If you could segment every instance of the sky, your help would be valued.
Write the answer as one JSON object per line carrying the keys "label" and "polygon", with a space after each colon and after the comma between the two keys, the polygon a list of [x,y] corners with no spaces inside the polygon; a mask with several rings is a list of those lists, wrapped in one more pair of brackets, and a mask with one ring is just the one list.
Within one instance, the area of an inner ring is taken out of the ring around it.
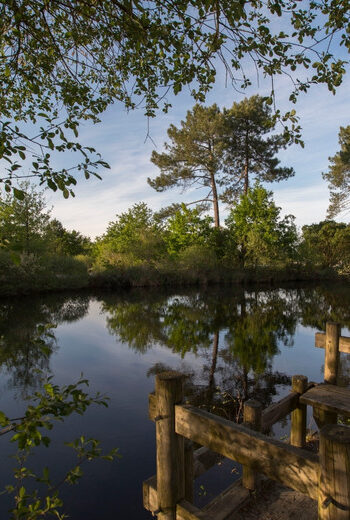
{"label": "sky", "polygon": [[[48,205],[53,207],[52,216],[59,219],[67,229],[75,229],[92,238],[102,235],[110,222],[137,202],[145,201],[154,211],[175,202],[189,202],[200,199],[204,192],[195,189],[183,193],[176,187],[159,194],[147,184],[147,178],[158,176],[159,170],[150,160],[152,150],[162,151],[164,143],[167,139],[167,130],[170,124],[179,125],[194,104],[187,88],[181,93],[168,99],[173,105],[168,114],[159,113],[157,117],[148,121],[141,108],[128,113],[121,104],[112,105],[103,115],[101,123],[83,127],[80,136],[80,142],[87,146],[95,147],[112,168],[102,171],[102,181],[92,178],[88,180],[81,179],[74,190],[75,198],[64,199],[60,193],[47,192]],[[322,180],[322,172],[327,171],[330,157],[339,150],[338,137],[339,127],[350,125],[350,78],[348,74],[334,97],[323,85],[313,86],[307,94],[301,94],[295,107],[288,100],[292,87],[289,79],[282,75],[275,83],[276,100],[279,108],[285,111],[295,108],[300,119],[305,149],[295,144],[279,154],[282,166],[293,166],[296,176],[286,181],[264,185],[273,191],[276,204],[281,207],[281,215],[294,214],[298,227],[323,220],[326,216],[329,199],[329,192],[326,181]],[[224,71],[219,67],[216,83],[206,100],[207,106],[217,102],[220,108],[227,107],[253,94],[269,95],[270,84],[263,80],[243,93],[237,92],[231,85],[227,85]],[[349,222],[349,215],[343,215],[336,219]],[[223,220],[227,214],[223,206],[222,211]]]}

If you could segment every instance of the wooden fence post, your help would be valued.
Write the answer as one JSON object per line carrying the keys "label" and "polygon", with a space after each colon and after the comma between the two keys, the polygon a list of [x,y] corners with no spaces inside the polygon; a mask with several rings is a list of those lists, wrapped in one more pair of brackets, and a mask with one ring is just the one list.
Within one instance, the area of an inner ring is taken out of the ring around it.
{"label": "wooden fence post", "polygon": [[350,520],[350,428],[339,425],[325,425],[320,432],[320,445],[319,449],[320,471],[318,506],[318,520]]}
{"label": "wooden fence post", "polygon": [[[329,384],[336,385],[337,383],[337,379],[339,360],[339,350],[340,326],[338,323],[331,322],[327,322],[326,325],[325,358],[324,369],[324,382]],[[337,413],[330,412],[314,407],[313,414],[316,424],[320,428],[327,424],[337,424]]]}
{"label": "wooden fence post", "polygon": [[180,500],[184,498],[185,490],[184,459],[184,438],[175,433],[175,417],[174,408],[175,404],[181,404],[183,400],[183,375],[172,371],[167,371],[156,376],[156,404],[157,408],[156,425],[157,469],[157,484],[158,504],[159,510],[158,515],[158,519],[163,520],[176,520],[176,505]]}
{"label": "wooden fence post", "polygon": [[[244,403],[244,413],[243,422],[245,426],[256,431],[261,431],[261,427],[262,407],[261,403],[254,399],[250,399]],[[250,490],[256,489],[257,483],[257,476],[254,470],[247,466],[243,466],[242,483],[244,487]]]}
{"label": "wooden fence post", "polygon": [[325,354],[324,375],[324,379],[325,383],[328,383],[333,385],[337,385],[337,377],[339,361],[339,348],[340,326],[338,323],[328,322],[326,324],[326,337]]}
{"label": "wooden fence post", "polygon": [[[298,447],[304,447],[306,442],[306,424],[307,410],[307,406],[299,403],[297,408],[291,412],[291,430],[290,441],[291,445]],[[301,375],[293,375],[292,378],[292,391],[301,394],[305,393],[307,389],[308,383],[308,377]]]}
{"label": "wooden fence post", "polygon": [[193,504],[194,486],[194,454],[193,443],[190,439],[185,439],[184,444],[184,463],[185,481],[184,499]]}

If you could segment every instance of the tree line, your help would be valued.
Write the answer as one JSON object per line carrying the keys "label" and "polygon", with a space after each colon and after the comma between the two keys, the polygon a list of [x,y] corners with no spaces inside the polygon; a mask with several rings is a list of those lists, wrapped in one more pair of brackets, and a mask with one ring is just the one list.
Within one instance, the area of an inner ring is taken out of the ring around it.
{"label": "tree line", "polygon": [[76,231],[69,231],[56,219],[51,219],[45,204],[44,195],[27,184],[21,188],[26,191],[22,201],[8,195],[0,200],[0,221],[1,243],[0,253],[2,293],[25,292],[35,289],[45,290],[86,286],[89,282],[98,285],[140,285],[176,283],[202,281],[236,281],[238,271],[244,280],[245,274],[255,272],[257,282],[268,268],[272,274],[295,271],[296,278],[312,276],[328,276],[337,273],[348,274],[350,265],[350,225],[329,220],[305,226],[298,232],[292,215],[281,217],[281,209],[274,203],[272,194],[258,182],[243,193],[230,211],[223,226],[216,228],[212,218],[200,207],[189,207],[183,204],[169,210],[155,212],[143,202],[137,203],[110,222],[105,233],[93,241]]}
{"label": "tree line", "polygon": [[[231,275],[235,270],[270,269],[274,270],[293,269],[306,274],[329,270],[346,274],[349,270],[350,238],[348,225],[329,220],[303,227],[299,233],[292,215],[281,217],[281,210],[274,202],[272,193],[261,184],[285,180],[294,175],[293,169],[280,164],[278,153],[292,142],[284,133],[276,133],[276,122],[267,99],[256,95],[221,110],[215,104],[211,106],[195,105],[178,128],[171,124],[168,133],[169,141],[165,143],[163,152],[153,151],[151,161],[160,169],[160,174],[147,182],[158,192],[177,187],[183,189],[202,188],[202,198],[186,204],[178,203],[155,212],[143,202],[137,203],[109,223],[105,233],[93,241],[75,230],[69,231],[56,219],[52,219],[46,206],[44,194],[27,181],[20,183],[18,192],[0,192],[0,258],[5,285],[11,293],[11,285],[21,278],[24,288],[32,283],[27,280],[29,273],[42,280],[39,284],[49,288],[88,283],[88,271],[97,283],[125,284],[132,279],[132,284],[163,283],[195,280],[202,277],[220,281],[225,271]],[[350,133],[348,127],[340,129],[340,151],[330,159],[329,172],[322,174],[332,187],[329,217],[346,208],[348,188]],[[225,206],[226,218],[224,222],[220,213]],[[18,268],[24,271],[22,279],[18,274]]]}

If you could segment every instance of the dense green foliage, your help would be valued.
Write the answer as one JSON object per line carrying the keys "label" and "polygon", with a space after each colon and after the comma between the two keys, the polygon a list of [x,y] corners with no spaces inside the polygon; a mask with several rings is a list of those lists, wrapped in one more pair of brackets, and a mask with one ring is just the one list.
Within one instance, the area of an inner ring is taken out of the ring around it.
{"label": "dense green foliage", "polygon": [[[2,87],[0,97],[0,139],[1,179],[8,191],[18,177],[28,173],[55,190],[62,190],[64,196],[69,197],[80,171],[87,177],[98,174],[96,169],[106,165],[91,147],[83,146],[77,139],[80,122],[88,120],[97,122],[101,113],[116,100],[129,109],[142,103],[146,114],[152,116],[160,106],[166,111],[169,106],[167,92],[179,93],[183,87],[188,85],[195,100],[202,101],[215,80],[217,59],[222,61],[234,86],[243,89],[255,81],[256,70],[271,80],[270,104],[274,97],[274,77],[284,73],[291,79],[290,100],[294,102],[298,93],[307,91],[312,84],[324,82],[333,93],[341,83],[345,73],[344,60],[338,55],[339,41],[345,50],[350,47],[348,27],[349,13],[347,0],[310,2],[308,9],[292,0],[278,0],[267,4],[260,0],[244,3],[223,0],[202,2],[196,0],[169,2],[155,0],[151,2],[135,1],[131,3],[103,0],[96,2],[49,0],[32,0],[0,1],[0,80]],[[291,123],[290,131],[296,141],[300,140],[300,133],[292,110],[282,118],[278,110],[275,117]],[[73,159],[76,153],[82,159],[61,167],[55,166],[55,155],[65,153]],[[306,69],[313,71],[305,77]]]}
{"label": "dense green foliage", "polygon": [[195,105],[192,110],[187,112],[186,120],[181,122],[181,128],[171,125],[168,130],[169,143],[165,143],[165,153],[152,152],[151,161],[162,170],[160,175],[153,179],[148,178],[148,183],[159,192],[174,187],[180,187],[184,189],[201,188],[206,189],[202,201],[212,205],[214,216],[215,227],[220,227],[219,200],[224,200],[230,207],[240,193],[247,193],[250,178],[254,177],[269,182],[285,179],[294,174],[292,168],[278,167],[279,161],[275,154],[287,145],[289,139],[281,134],[271,135],[276,123],[266,99],[256,95],[233,104],[232,108],[221,111],[216,104],[209,107]]}
{"label": "dense green foliage", "polygon": [[313,265],[319,265],[323,268],[336,268],[342,272],[348,272],[350,267],[350,224],[338,223],[330,220],[307,226],[303,226],[302,230],[303,238],[302,246],[303,254],[306,260]]}
{"label": "dense green foliage", "polygon": [[87,262],[87,255],[91,248],[91,241],[75,230],[67,231],[57,219],[50,219],[50,211],[47,211],[44,193],[37,190],[27,182],[21,184],[22,195],[20,199],[9,193],[0,198],[0,281],[2,294],[10,294],[18,292],[26,293],[35,290],[47,291],[57,289],[85,287],[88,283]]}
{"label": "dense green foliage", "polygon": [[248,263],[255,265],[268,265],[272,263],[276,265],[283,265],[296,259],[297,233],[293,216],[287,216],[280,220],[280,210],[272,200],[272,192],[268,192],[258,184],[252,189],[248,189],[247,193],[241,196],[240,201],[232,210],[226,222],[230,237],[236,247],[237,255],[242,268]]}
{"label": "dense green foliage", "polygon": [[93,242],[76,231],[69,231],[56,219],[50,219],[42,192],[37,192],[29,185],[24,186],[24,196],[22,200],[9,195],[0,200],[0,291],[2,295],[88,287],[135,286],[219,282],[268,281],[272,279],[314,279],[350,273],[350,225],[326,221],[304,227],[299,235],[292,216],[280,217],[281,210],[274,202],[271,193],[257,183],[242,194],[226,220],[225,226],[216,228],[211,217],[199,206],[191,208],[181,204],[154,213],[144,202],[135,204],[108,225],[106,233]]}
{"label": "dense green foliage", "polygon": [[323,177],[328,181],[330,189],[330,204],[328,212],[330,217],[332,217],[349,208],[350,178],[350,124],[349,126],[340,128],[339,137],[340,151],[335,154],[334,156],[329,158],[330,164],[328,172],[323,174]]}

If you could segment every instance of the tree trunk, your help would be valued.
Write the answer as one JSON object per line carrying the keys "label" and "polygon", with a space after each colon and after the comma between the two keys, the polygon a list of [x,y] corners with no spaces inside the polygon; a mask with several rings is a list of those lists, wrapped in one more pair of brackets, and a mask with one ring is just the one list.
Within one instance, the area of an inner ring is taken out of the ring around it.
{"label": "tree trunk", "polygon": [[214,377],[216,369],[217,362],[217,358],[219,341],[219,336],[220,332],[219,330],[214,333],[213,345],[212,362],[210,371],[209,382],[209,388],[212,388],[214,385]]}
{"label": "tree trunk", "polygon": [[219,207],[218,201],[218,197],[215,179],[215,176],[213,172],[210,172],[211,185],[212,189],[213,198],[214,216],[214,222],[215,228],[220,228]]}
{"label": "tree trunk", "polygon": [[245,137],[245,158],[244,177],[244,195],[247,195],[249,187],[249,157],[248,138],[248,132],[247,130]]}

